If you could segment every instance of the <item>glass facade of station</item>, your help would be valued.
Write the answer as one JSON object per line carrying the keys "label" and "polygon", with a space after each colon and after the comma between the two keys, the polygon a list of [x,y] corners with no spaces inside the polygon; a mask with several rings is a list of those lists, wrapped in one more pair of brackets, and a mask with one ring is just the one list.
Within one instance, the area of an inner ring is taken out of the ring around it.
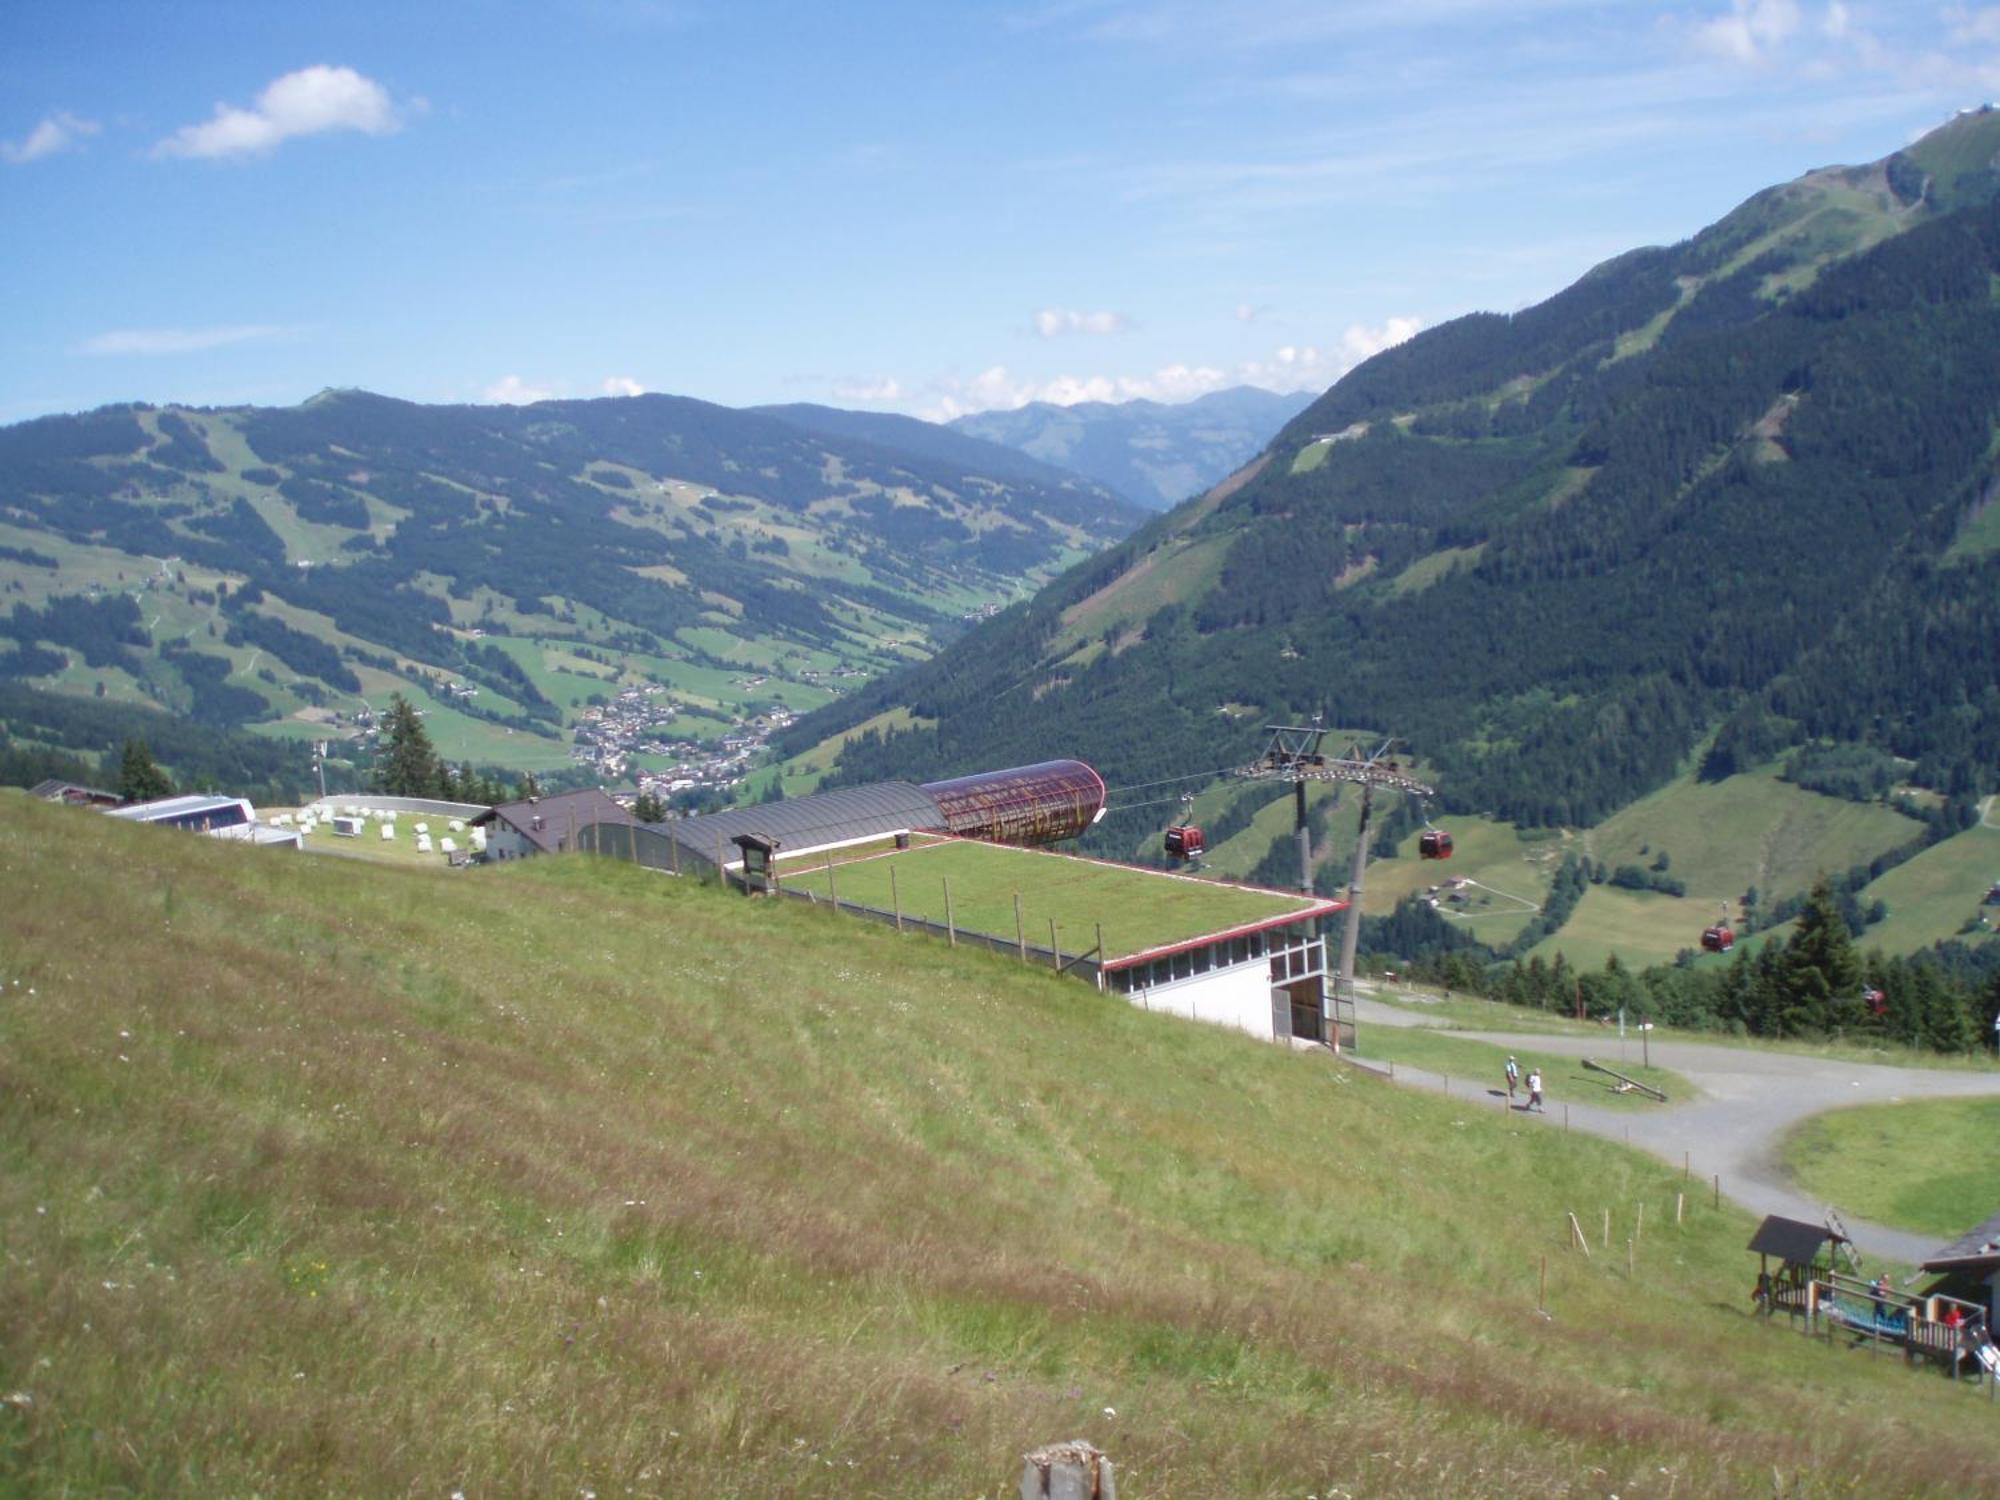
{"label": "glass facade of station", "polygon": [[945,831],[958,836],[1015,844],[1051,843],[1079,835],[1095,821],[1105,803],[1105,783],[1092,767],[1077,760],[1054,760],[1023,767],[977,774],[926,784],[922,788],[944,813]]}
{"label": "glass facade of station", "polygon": [[1218,969],[1264,961],[1273,987],[1326,975],[1324,942],[1303,926],[1266,930],[1198,946],[1143,963],[1105,972],[1105,987],[1115,993],[1128,995],[1204,976]]}

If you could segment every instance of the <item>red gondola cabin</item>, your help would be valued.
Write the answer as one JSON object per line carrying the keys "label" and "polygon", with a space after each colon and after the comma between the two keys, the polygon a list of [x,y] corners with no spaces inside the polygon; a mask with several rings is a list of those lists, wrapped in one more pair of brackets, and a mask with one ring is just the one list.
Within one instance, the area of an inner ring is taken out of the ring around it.
{"label": "red gondola cabin", "polygon": [[1732,929],[1722,923],[1705,928],[1701,940],[1703,949],[1710,952],[1727,953],[1733,949],[1735,937]]}
{"label": "red gondola cabin", "polygon": [[1427,829],[1421,834],[1419,842],[1419,852],[1422,859],[1449,859],[1453,852],[1453,840],[1451,834],[1445,831],[1436,829]]}
{"label": "red gondola cabin", "polygon": [[1168,828],[1165,835],[1165,851],[1171,857],[1183,859],[1195,858],[1205,852],[1205,837],[1202,829],[1194,825],[1177,825]]}

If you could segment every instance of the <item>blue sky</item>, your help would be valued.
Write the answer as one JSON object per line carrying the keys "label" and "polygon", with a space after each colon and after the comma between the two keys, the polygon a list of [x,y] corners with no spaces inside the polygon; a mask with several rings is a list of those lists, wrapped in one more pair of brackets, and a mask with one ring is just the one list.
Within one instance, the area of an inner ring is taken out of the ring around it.
{"label": "blue sky", "polygon": [[1759,188],[1821,165],[1882,157],[1962,107],[2000,96],[2000,4],[1805,0],[1264,0],[1026,0],[1013,4],[769,4],[699,0],[345,0],[337,5],[9,0],[0,10],[0,266],[9,308],[0,337],[0,422],[121,400],[291,404],[326,386],[357,386],[424,402],[670,391],[733,404],[805,400],[937,416],[1034,399],[1181,399],[1234,383],[1317,390],[1385,342],[1472,309],[1514,310],[1548,295],[1609,254],[1689,235]]}

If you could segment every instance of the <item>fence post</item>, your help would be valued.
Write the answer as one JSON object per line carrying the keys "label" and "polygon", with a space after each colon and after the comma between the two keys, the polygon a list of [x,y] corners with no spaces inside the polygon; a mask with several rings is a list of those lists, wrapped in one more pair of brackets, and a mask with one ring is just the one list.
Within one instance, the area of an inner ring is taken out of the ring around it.
{"label": "fence post", "polygon": [[836,913],[839,909],[839,905],[833,856],[830,848],[826,855],[826,871],[828,879],[829,898]]}
{"label": "fence post", "polygon": [[1052,966],[1058,973],[1061,969],[1061,956],[1057,941],[1057,929],[1055,920],[1052,916],[1049,923],[1050,929],[1050,944],[1052,952]]}
{"label": "fence post", "polygon": [[1017,890],[1013,895],[1014,914],[1016,919],[1017,939],[1017,947],[1021,961],[1027,962],[1027,951],[1025,939],[1022,907],[1020,895]]}
{"label": "fence post", "polygon": [[891,889],[892,905],[896,930],[900,933],[904,930],[898,889],[896,870],[891,861],[889,871]]}
{"label": "fence post", "polygon": [[956,934],[949,880],[948,875],[942,879],[948,942],[949,946],[956,948]]}

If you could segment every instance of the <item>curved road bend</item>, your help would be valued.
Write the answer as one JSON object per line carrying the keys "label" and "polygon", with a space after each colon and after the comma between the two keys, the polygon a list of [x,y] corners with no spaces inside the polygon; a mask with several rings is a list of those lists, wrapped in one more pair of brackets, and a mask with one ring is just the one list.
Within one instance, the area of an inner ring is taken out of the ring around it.
{"label": "curved road bend", "polygon": [[[1644,1111],[1618,1111],[1557,1097],[1558,1110],[1543,1118],[1559,1120],[1565,1103],[1573,1126],[1645,1149],[1669,1161],[1686,1153],[1698,1178],[1719,1175],[1722,1191],[1756,1213],[1774,1213],[1818,1223],[1826,1206],[1798,1192],[1778,1161],[1778,1143],[1793,1124],[1837,1107],[1950,1096],[2000,1096],[2000,1074],[1892,1067],[1673,1040],[1655,1040],[1649,1049],[1661,1066],[1683,1075],[1702,1092],[1698,1099]],[[1583,1057],[1617,1066],[1617,1038],[1455,1031],[1454,1035],[1506,1048]],[[1913,1233],[1841,1215],[1858,1248],[1869,1256],[1915,1265],[1950,1238]],[[1357,1018],[1363,1025],[1422,1026],[1438,1024],[1420,1015],[1364,997],[1358,1000]],[[1435,1089],[1444,1086],[1441,1075],[1398,1064],[1395,1080]],[[1967,1227],[1990,1213],[1995,1205],[1972,1205]],[[1482,1092],[1499,1084],[1498,1078],[1476,1080]]]}

